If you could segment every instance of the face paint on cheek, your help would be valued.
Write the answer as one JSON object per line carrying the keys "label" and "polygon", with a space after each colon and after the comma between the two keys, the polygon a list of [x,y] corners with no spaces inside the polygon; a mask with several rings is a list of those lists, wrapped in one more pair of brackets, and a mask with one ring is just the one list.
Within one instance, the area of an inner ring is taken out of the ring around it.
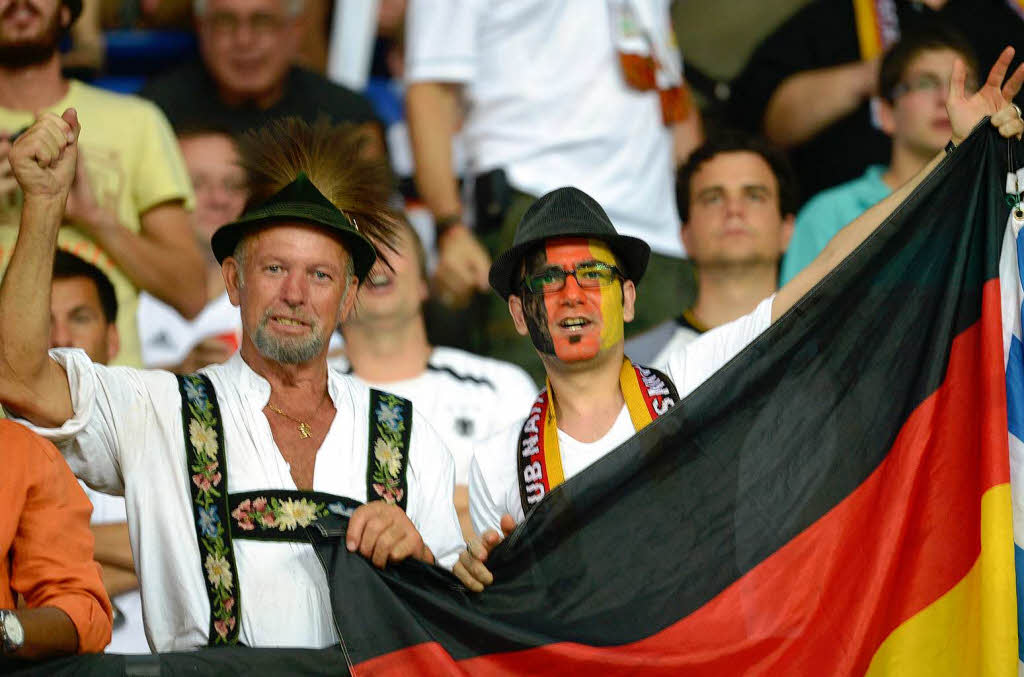
{"label": "face paint on cheek", "polygon": [[[594,301],[601,296],[601,289],[581,289],[576,280],[566,280],[567,288],[555,293],[546,295],[544,299],[548,317],[565,320],[577,314],[593,322],[581,330],[568,331],[558,326],[549,325],[549,332],[553,336],[554,352],[561,361],[570,362],[593,358],[600,352],[602,345],[601,338],[595,324],[603,328],[605,321],[602,304]],[[581,238],[561,238],[548,241],[545,247],[547,264],[559,265],[564,269],[574,269],[580,263],[595,260],[604,260],[604,256],[596,255],[592,245],[602,243]],[[609,250],[607,256],[614,261]]]}
{"label": "face paint on cheek", "polygon": [[601,288],[601,303],[603,322],[600,341],[601,349],[608,349],[624,339],[624,322],[622,289],[621,284],[615,284]]}
{"label": "face paint on cheek", "polygon": [[[603,322],[600,339],[600,349],[605,350],[613,346],[624,338],[623,292],[621,283],[617,283],[600,288],[601,300],[600,304]],[[592,257],[611,266],[617,266],[616,258],[606,243],[597,240],[589,240],[588,244]]]}
{"label": "face paint on cheek", "polygon": [[[544,295],[528,293],[524,292],[522,296],[524,318],[532,341],[537,350],[544,354],[555,355],[555,350],[548,325],[548,317]],[[542,248],[526,258],[525,267],[526,274],[529,275],[545,266],[546,262],[545,250]]]}

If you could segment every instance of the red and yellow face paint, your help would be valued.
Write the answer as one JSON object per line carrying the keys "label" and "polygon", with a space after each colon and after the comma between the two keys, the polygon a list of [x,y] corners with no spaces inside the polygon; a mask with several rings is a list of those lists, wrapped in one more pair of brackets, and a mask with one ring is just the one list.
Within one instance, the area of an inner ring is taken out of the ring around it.
{"label": "red and yellow face paint", "polygon": [[[592,358],[623,340],[624,329],[622,283],[593,288],[581,288],[575,279],[570,276],[560,291],[544,294],[523,293],[524,314],[532,340],[539,351],[556,357],[563,361],[578,361]],[[617,265],[613,253],[605,243],[594,239],[572,238],[557,238],[548,241],[525,261],[525,275],[531,276],[551,267],[558,267],[571,272],[580,264],[598,262],[613,266]]]}

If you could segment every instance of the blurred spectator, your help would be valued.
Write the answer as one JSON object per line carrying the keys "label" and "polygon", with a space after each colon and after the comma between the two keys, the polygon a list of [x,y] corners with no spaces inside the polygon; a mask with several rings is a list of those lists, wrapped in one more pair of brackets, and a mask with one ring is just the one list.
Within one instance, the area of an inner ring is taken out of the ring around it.
{"label": "blurred spectator", "polygon": [[6,161],[11,147],[9,136],[25,128],[39,112],[75,107],[86,130],[80,140],[77,175],[65,212],[65,226],[60,231],[59,246],[98,266],[111,280],[119,297],[120,363],[139,364],[138,334],[135,322],[138,289],[145,289],[190,317],[201,310],[204,298],[200,256],[189,233],[186,207],[191,207],[192,193],[167,121],[153,105],[137,98],[113,94],[61,76],[57,44],[75,16],[71,7],[56,0],[32,0],[10,3],[0,13],[0,187],[5,199],[0,201],[0,262],[5,268],[16,240],[22,198]]}
{"label": "blurred spectator", "polygon": [[990,68],[1005,45],[1017,46],[1016,64],[1021,60],[1024,43],[1024,9],[1017,0],[814,0],[784,23],[757,48],[733,87],[732,100],[736,121],[752,129],[762,129],[768,138],[790,152],[804,194],[808,196],[859,176],[870,164],[886,163],[890,150],[889,140],[879,128],[872,99],[877,93],[879,57],[906,32],[926,29],[938,20],[964,33],[984,69]]}
{"label": "blurred spectator", "polygon": [[[62,347],[80,348],[97,364],[107,364],[118,352],[119,342],[116,324],[117,302],[112,284],[98,268],[71,254],[58,250],[55,257],[50,303],[51,348]],[[94,559],[101,564],[103,585],[112,602],[114,611],[114,630],[107,651],[115,653],[149,653],[149,648],[144,632],[139,585],[135,572],[129,536],[124,498],[94,491],[80,483],[93,507],[90,521],[95,542]]]}
{"label": "blurred spectator", "polygon": [[237,134],[279,117],[297,116],[311,123],[324,116],[334,123],[349,122],[360,124],[376,143],[374,152],[383,153],[383,136],[372,107],[366,98],[313,72],[294,65],[302,32],[298,18],[303,8],[303,0],[195,0],[194,8],[201,58],[148,83],[141,93],[162,108],[176,129],[215,127]]}
{"label": "blurred spectator", "polygon": [[[90,506],[66,463],[54,446],[18,424],[8,420],[0,420],[0,446],[3,450],[4,480],[0,485],[0,504],[4,507],[0,521],[0,555],[6,564],[0,570],[0,669],[5,672],[13,666],[11,659],[37,659],[66,654],[102,651],[109,641],[111,629],[111,608],[100,579],[99,567],[92,559],[93,539],[88,529]],[[16,605],[15,594],[23,597],[24,605]]]}
{"label": "blurred spectator", "polygon": [[779,261],[792,236],[798,199],[795,175],[784,154],[762,139],[738,132],[722,132],[697,149],[677,174],[677,205],[683,220],[681,233],[686,250],[696,269],[698,284],[696,302],[676,318],[628,341],[625,347],[626,354],[637,363],[663,368],[669,357],[704,332],[745,315],[778,289]]}
{"label": "blurred spectator", "polygon": [[197,245],[204,254],[208,303],[194,320],[187,320],[168,305],[148,295],[140,297],[138,318],[144,367],[164,368],[177,373],[190,373],[210,364],[223,362],[238,348],[241,322],[238,310],[228,299],[220,267],[210,246],[212,234],[221,226],[235,220],[242,212],[247,197],[246,178],[234,139],[227,133],[208,129],[185,132],[179,135],[179,143],[196,195],[196,207],[192,215],[192,229]]}
{"label": "blurred spectator", "polygon": [[[440,299],[458,307],[475,292],[486,292],[490,256],[510,245],[518,220],[537,196],[565,184],[575,184],[599,200],[621,232],[642,238],[652,246],[652,277],[664,282],[646,296],[637,321],[638,329],[668,317],[693,287],[679,240],[671,184],[674,164],[686,156],[699,139],[699,117],[690,105],[669,19],[668,0],[520,0],[484,1],[410,0],[407,18],[406,47],[407,109],[419,191],[436,220],[439,261],[434,280]],[[516,334],[503,301],[488,294],[485,324],[477,343],[479,350],[537,370],[530,344]],[[451,140],[463,117],[476,210],[475,233],[468,228],[452,167]]]}
{"label": "blurred spectator", "polygon": [[514,365],[452,348],[432,347],[428,340],[421,306],[428,294],[423,247],[411,225],[404,221],[396,248],[385,252],[387,263],[378,261],[359,290],[354,311],[341,326],[347,357],[334,358],[329,365],[343,372],[353,373],[358,380],[409,399],[439,434],[455,460],[455,505],[466,541],[476,538],[469,515],[468,492],[468,475],[473,443],[521,420],[537,395],[535,384],[524,371]]}
{"label": "blurred spectator", "polygon": [[941,25],[934,25],[927,30],[908,33],[885,54],[880,66],[878,115],[881,128],[893,140],[889,166],[871,165],[861,177],[822,192],[811,199],[799,212],[793,241],[783,260],[781,284],[785,283],[811,262],[839,230],[912,177],[950,140],[951,129],[945,103],[954,60],[960,58],[967,66],[966,90],[977,90],[977,63],[970,46],[960,35]]}
{"label": "blurred spectator", "polygon": [[70,49],[62,55],[62,68],[66,71],[81,72],[93,75],[101,72],[105,62],[105,41],[101,26],[101,8],[102,0],[82,0],[82,14],[70,29]]}

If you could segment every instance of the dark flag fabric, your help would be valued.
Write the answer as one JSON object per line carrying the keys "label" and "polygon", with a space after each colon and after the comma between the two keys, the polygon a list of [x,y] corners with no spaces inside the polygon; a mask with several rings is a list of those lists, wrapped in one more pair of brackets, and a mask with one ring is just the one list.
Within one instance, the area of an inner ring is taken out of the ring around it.
{"label": "dark flag fabric", "polygon": [[756,341],[680,404],[613,453],[550,493],[490,559],[496,583],[479,596],[443,590],[446,579],[427,567],[397,567],[358,591],[339,579],[334,586],[340,626],[356,675],[445,674],[781,674],[1016,675],[1017,632],[999,260],[1010,210],[1005,198],[1007,143],[985,122],[904,202],[873,236]]}
{"label": "dark flag fabric", "polygon": [[[1016,675],[1017,627],[1000,257],[1010,211],[1005,194],[1007,145],[985,120],[865,243],[759,338],[677,406],[612,453],[550,492],[489,558],[496,582],[481,594],[470,594],[446,571],[413,561],[378,572],[364,559],[346,552],[342,539],[317,539],[316,548],[327,570],[341,647],[318,652],[242,654],[264,674],[286,674],[300,655],[310,672],[387,675],[633,675]],[[226,674],[241,649],[221,649],[148,658],[169,674]],[[1012,142],[1018,158],[1024,158],[1024,144]]]}

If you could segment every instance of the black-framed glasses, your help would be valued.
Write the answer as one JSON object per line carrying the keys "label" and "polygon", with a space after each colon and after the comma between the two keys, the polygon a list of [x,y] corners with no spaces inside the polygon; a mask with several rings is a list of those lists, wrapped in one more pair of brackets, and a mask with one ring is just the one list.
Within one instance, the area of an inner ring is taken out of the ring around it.
{"label": "black-framed glasses", "polygon": [[527,276],[522,283],[522,288],[526,291],[533,294],[545,294],[557,292],[563,289],[569,276],[574,277],[578,285],[582,288],[595,288],[607,286],[624,277],[618,267],[599,262],[578,264],[572,271],[557,267],[551,267],[533,275]]}

